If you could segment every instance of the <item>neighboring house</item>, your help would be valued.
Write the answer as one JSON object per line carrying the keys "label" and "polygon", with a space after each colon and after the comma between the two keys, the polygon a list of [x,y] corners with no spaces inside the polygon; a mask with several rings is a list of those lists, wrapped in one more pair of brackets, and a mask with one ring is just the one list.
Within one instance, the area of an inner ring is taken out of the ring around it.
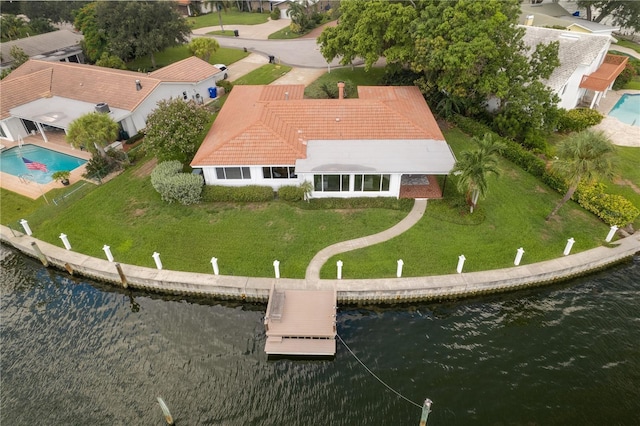
{"label": "neighboring house", "polygon": [[83,39],[83,35],[64,29],[60,30],[2,43],[0,44],[1,54],[1,69],[10,68],[14,60],[10,53],[12,48],[16,46],[21,49],[32,59],[38,59],[46,61],[83,63],[84,58],[80,44]]}
{"label": "neighboring house", "polygon": [[519,24],[541,27],[560,27],[569,31],[610,36],[615,32],[620,30],[620,27],[607,25],[590,21],[579,17],[579,11],[573,14],[569,12],[557,3],[551,3],[533,4],[521,3],[521,14],[519,20]]}
{"label": "neighboring house", "polygon": [[455,163],[455,159],[418,87],[358,87],[358,98],[318,99],[303,99],[304,85],[272,85],[267,86],[235,86],[191,163],[191,167],[202,169],[206,184],[227,186],[268,185],[275,189],[285,185],[298,185],[305,181],[313,183],[312,197],[388,197],[439,198],[442,194],[434,175],[448,175]]}
{"label": "neighboring house", "polygon": [[81,115],[98,110],[109,110],[111,117],[121,125],[121,138],[135,135],[146,126],[146,119],[149,113],[156,108],[157,102],[164,99],[179,98],[203,103],[210,95],[209,88],[214,88],[217,81],[223,78],[223,74],[214,66],[196,57],[190,57],[148,74],[81,64],[29,60],[0,82],[0,138],[15,141],[29,134],[40,133],[47,142],[46,131],[67,130],[70,123]]}
{"label": "neighboring house", "polygon": [[541,43],[547,44],[555,41],[559,41],[559,58],[560,64],[553,72],[549,79],[542,81],[560,97],[559,108],[572,109],[580,105],[587,105],[593,108],[612,86],[614,81],[624,68],[627,61],[626,57],[607,54],[612,38],[608,35],[599,35],[536,27],[525,26],[526,31],[523,41],[532,48]]}

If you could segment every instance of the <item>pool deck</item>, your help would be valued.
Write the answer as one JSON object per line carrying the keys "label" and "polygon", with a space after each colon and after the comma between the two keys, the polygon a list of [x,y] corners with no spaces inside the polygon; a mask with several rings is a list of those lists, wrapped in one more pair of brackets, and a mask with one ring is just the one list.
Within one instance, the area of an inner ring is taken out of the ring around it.
{"label": "pool deck", "polygon": [[622,90],[618,91],[609,91],[605,98],[601,99],[599,105],[595,106],[597,110],[602,113],[605,117],[601,123],[593,127],[593,129],[603,131],[612,141],[615,145],[631,147],[640,147],[640,126],[633,126],[622,122],[616,118],[608,115],[611,110],[624,94],[640,94],[640,90]]}
{"label": "pool deck", "polygon": [[[45,184],[41,184],[31,181],[26,181],[16,176],[4,172],[0,172],[0,187],[35,200],[52,189],[64,187],[61,182],[55,181]],[[67,142],[63,133],[53,132],[47,132],[48,143],[39,135],[30,136],[23,139],[23,143],[35,145],[52,150],[87,160],[91,159],[91,153],[72,148]],[[85,171],[85,164],[72,172],[69,179],[72,184],[80,180],[83,180],[82,175]],[[7,141],[2,141],[6,149],[18,146],[18,142]]]}

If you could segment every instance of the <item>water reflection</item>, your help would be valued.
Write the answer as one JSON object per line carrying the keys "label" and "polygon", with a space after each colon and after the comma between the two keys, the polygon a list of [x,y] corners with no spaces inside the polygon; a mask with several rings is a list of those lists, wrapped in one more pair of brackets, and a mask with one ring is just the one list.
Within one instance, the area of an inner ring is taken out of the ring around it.
{"label": "water reflection", "polygon": [[[264,352],[263,305],[225,303],[195,298],[167,297],[111,287],[47,270],[37,263],[0,247],[2,272],[0,308],[1,354],[0,423],[17,425],[50,424],[62,425],[165,424],[156,398],[162,395],[178,425],[347,425],[360,424],[391,425],[418,424],[421,410],[385,389],[340,343],[334,361],[269,360]],[[637,424],[640,407],[640,309],[640,263],[638,259],[602,273],[566,284],[504,295],[453,302],[374,307],[342,307],[338,319],[338,332],[354,352],[380,379],[418,405],[428,396],[434,403],[429,425],[504,424]]]}

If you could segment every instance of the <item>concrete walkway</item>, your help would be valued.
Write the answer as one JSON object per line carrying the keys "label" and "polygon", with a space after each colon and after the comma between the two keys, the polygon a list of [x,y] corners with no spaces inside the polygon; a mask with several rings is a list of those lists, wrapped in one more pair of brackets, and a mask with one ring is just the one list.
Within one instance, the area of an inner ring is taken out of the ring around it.
{"label": "concrete walkway", "polygon": [[320,280],[320,270],[325,263],[333,256],[342,253],[384,242],[393,238],[403,233],[413,226],[422,218],[427,206],[427,199],[416,199],[413,207],[409,214],[401,221],[394,226],[386,230],[376,234],[352,240],[345,241],[329,246],[317,253],[311,261],[306,271],[305,278],[307,282],[315,282]]}

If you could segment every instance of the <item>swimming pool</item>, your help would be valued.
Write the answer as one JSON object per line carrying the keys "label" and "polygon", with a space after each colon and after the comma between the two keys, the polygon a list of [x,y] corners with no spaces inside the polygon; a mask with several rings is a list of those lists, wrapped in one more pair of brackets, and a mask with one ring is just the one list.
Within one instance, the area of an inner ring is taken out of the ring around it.
{"label": "swimming pool", "polygon": [[608,115],[616,118],[624,123],[636,126],[640,126],[640,94],[624,94],[611,110]]}
{"label": "swimming pool", "polygon": [[[27,179],[43,184],[48,183],[52,181],[52,174],[57,171],[66,170],[71,171],[86,163],[86,160],[61,153],[34,145],[28,144],[19,147],[15,147],[5,150],[0,153],[0,171],[6,173],[16,176],[23,176]],[[38,169],[29,169],[23,159],[46,166],[46,171]]]}

